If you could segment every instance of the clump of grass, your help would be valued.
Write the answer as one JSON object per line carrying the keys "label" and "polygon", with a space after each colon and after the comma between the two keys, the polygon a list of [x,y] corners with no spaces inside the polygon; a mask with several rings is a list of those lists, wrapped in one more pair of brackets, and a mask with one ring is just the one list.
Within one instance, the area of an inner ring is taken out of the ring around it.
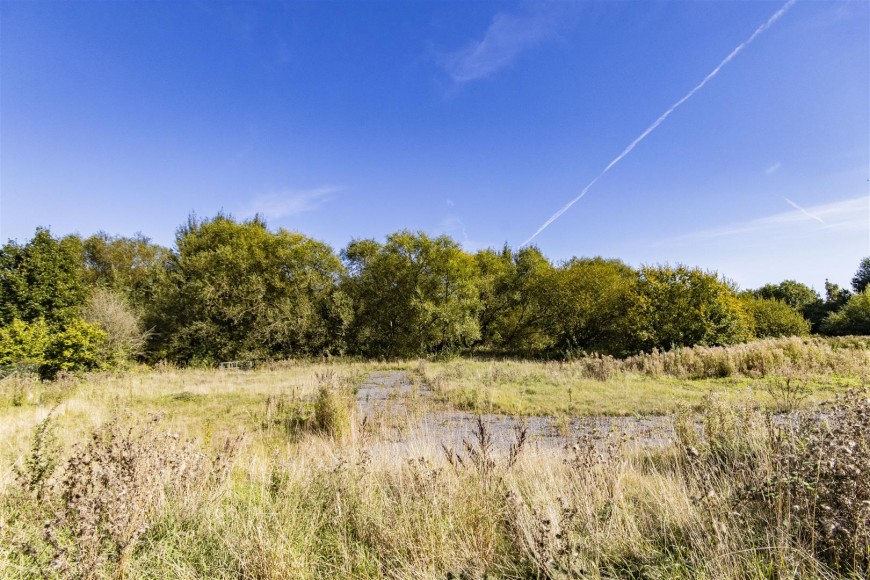
{"label": "clump of grass", "polygon": [[334,439],[340,441],[345,439],[351,434],[352,420],[352,411],[353,399],[339,383],[338,375],[333,371],[326,371],[317,375],[319,385],[314,406],[314,416],[315,424],[319,430]]}
{"label": "clump of grass", "polygon": [[20,407],[24,405],[32,395],[37,381],[33,374],[14,371],[7,376],[0,378],[0,401],[5,404],[8,404],[14,407]]}

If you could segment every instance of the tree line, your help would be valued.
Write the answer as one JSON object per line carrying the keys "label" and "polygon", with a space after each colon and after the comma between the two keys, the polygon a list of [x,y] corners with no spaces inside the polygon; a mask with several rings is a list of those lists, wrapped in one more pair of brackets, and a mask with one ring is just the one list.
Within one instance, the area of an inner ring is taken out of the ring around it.
{"label": "tree line", "polygon": [[355,239],[338,253],[326,244],[296,232],[269,229],[259,216],[242,222],[221,214],[209,219],[190,218],[177,229],[174,248],[159,247],[144,236],[56,236],[42,227],[23,245],[10,240],[0,251],[0,367],[35,365],[45,377],[64,371],[112,367],[131,360],[207,365],[230,360],[258,360],[305,356],[417,357],[438,354],[486,353],[508,356],[566,358],[593,353],[624,356],[643,351],[702,345],[723,345],[765,337],[809,334],[870,334],[870,257],[862,260],[850,291],[826,282],[824,298],[804,284],[789,280],[746,291],[716,273],[681,265],[629,266],[615,259],[576,258],[554,265],[536,247],[489,249],[468,253],[452,238],[404,230],[388,235],[385,240]]}

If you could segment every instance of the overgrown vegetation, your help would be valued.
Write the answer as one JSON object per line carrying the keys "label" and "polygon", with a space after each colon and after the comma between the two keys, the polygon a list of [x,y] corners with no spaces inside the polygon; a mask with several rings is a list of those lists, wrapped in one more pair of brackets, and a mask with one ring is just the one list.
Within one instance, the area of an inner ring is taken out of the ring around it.
{"label": "overgrown vegetation", "polygon": [[[33,383],[22,405],[0,405],[0,463],[0,577],[405,578],[409,577],[602,578],[863,578],[870,565],[870,490],[868,482],[870,400],[867,391],[856,388],[819,407],[805,400],[799,413],[784,418],[712,395],[675,418],[675,438],[653,447],[638,447],[620,433],[569,430],[555,445],[537,442],[519,419],[513,432],[500,437],[483,417],[473,422],[465,439],[457,442],[424,418],[401,431],[372,429],[360,416],[339,421],[351,427],[340,437],[324,428],[337,405],[323,403],[324,392],[337,396],[378,366],[371,363],[313,364],[284,363],[250,371],[172,370],[94,375],[54,392],[54,383]],[[555,363],[535,363],[551,371]]]}
{"label": "overgrown vegetation", "polygon": [[218,362],[279,360],[291,357],[349,355],[386,358],[478,354],[566,360],[592,354],[618,357],[697,346],[715,347],[763,338],[821,333],[832,335],[870,334],[870,301],[865,293],[867,265],[863,263],[853,282],[855,295],[828,282],[824,301],[814,290],[791,280],[744,292],[716,273],[679,265],[630,267],[617,260],[576,258],[554,265],[535,248],[465,251],[453,239],[403,231],[388,235],[385,242],[353,239],[338,255],[329,246],[292,231],[271,231],[259,217],[242,223],[220,214],[210,219],[191,218],[178,229],[174,248],[161,248],[140,235],[128,238],[107,235],[55,237],[42,228],[25,244],[10,242],[0,250],[0,365],[37,364],[47,377],[57,372],[113,367],[137,361],[214,366]]}
{"label": "overgrown vegetation", "polygon": [[684,405],[700,406],[707,392],[714,390],[729,402],[750,401],[754,406],[774,410],[790,410],[804,403],[823,401],[848,388],[865,386],[870,375],[870,338],[789,337],[763,340],[725,347],[693,347],[651,352],[620,359],[608,356],[590,355],[566,361],[510,361],[479,359],[440,361],[421,361],[414,369],[441,399],[456,407],[476,412],[558,416],[607,415],[629,416],[671,414]]}

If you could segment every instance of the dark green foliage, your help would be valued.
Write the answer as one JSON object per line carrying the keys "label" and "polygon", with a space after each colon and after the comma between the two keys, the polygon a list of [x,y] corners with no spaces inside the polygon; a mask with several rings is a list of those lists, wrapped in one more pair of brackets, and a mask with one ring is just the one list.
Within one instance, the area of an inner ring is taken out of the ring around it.
{"label": "dark green foliage", "polygon": [[480,298],[479,320],[481,333],[480,345],[505,352],[535,354],[547,350],[553,345],[553,338],[547,327],[548,321],[546,299],[548,286],[551,282],[555,269],[536,247],[524,248],[514,253],[506,245],[500,253],[489,250],[480,251],[475,256],[478,274],[477,284]]}
{"label": "dark green foliage", "polygon": [[848,290],[826,280],[825,283],[825,300],[809,306],[805,310],[805,314],[812,324],[812,331],[825,334],[830,334],[829,327],[826,323],[826,319],[831,315],[839,311],[848,303],[852,293]]}
{"label": "dark green foliage", "polygon": [[858,270],[855,275],[851,280],[852,288],[855,293],[860,293],[864,291],[870,283],[870,257],[866,257],[861,260]]}
{"label": "dark green foliage", "polygon": [[768,284],[751,293],[756,297],[771,300],[777,300],[786,304],[796,310],[802,312],[808,307],[821,303],[822,301],[817,292],[804,284],[791,280],[786,280],[778,284]]}
{"label": "dark green foliage", "polygon": [[176,250],[169,258],[166,269],[149,305],[146,328],[154,329],[151,343],[152,357],[184,361],[214,362],[239,359],[280,358],[303,354],[321,354],[342,349],[338,342],[348,317],[346,301],[336,294],[336,283],[342,272],[341,264],[328,245],[283,229],[272,233],[259,218],[240,223],[226,216],[219,215],[211,220],[191,219],[177,231]]}
{"label": "dark green foliage", "polygon": [[42,318],[50,322],[58,322],[74,316],[78,307],[82,305],[88,293],[83,280],[83,258],[81,242],[77,237],[54,238],[48,229],[38,228],[33,238],[23,246],[11,241],[0,249],[0,325],[9,324],[14,318],[29,322]]}
{"label": "dark green foliage", "polygon": [[[824,302],[811,288],[790,279],[743,294],[716,274],[681,266],[632,268],[616,260],[577,257],[555,266],[536,247],[467,252],[451,238],[404,231],[389,235],[384,242],[354,239],[338,257],[329,246],[288,230],[271,231],[260,218],[242,222],[222,214],[203,220],[192,217],[177,232],[173,250],[154,245],[145,236],[123,237],[99,233],[83,240],[76,236],[56,238],[42,228],[24,246],[11,241],[0,250],[0,364],[43,364],[49,343],[54,340],[53,363],[44,365],[47,372],[101,368],[136,358],[208,365],[225,361],[347,354],[381,357],[412,357],[470,352],[533,357],[564,358],[590,352],[623,357],[642,351],[697,345],[722,345],[763,337],[806,334],[808,318],[812,331],[836,334],[870,332],[863,313],[865,299],[827,282]],[[870,258],[863,260],[853,283],[858,288],[870,274]],[[98,326],[83,326],[82,318]]]}
{"label": "dark green foliage", "polygon": [[83,244],[85,271],[85,280],[89,285],[106,287],[123,294],[134,303],[141,304],[148,299],[159,276],[170,256],[169,250],[153,243],[140,233],[133,237],[112,236],[102,232],[84,239]]}
{"label": "dark green foliage", "polygon": [[824,334],[837,336],[850,335],[870,335],[870,293],[865,289],[862,293],[851,295],[847,303],[839,310],[828,315],[822,324],[821,329]]}
{"label": "dark green foliage", "polygon": [[349,273],[341,287],[353,302],[355,310],[353,329],[354,346],[363,354],[381,356],[412,356],[428,352],[442,352],[468,347],[481,336],[476,315],[479,307],[474,258],[462,251],[456,242],[445,236],[431,238],[425,234],[405,231],[390,235],[383,246],[372,240],[352,241],[342,254]]}
{"label": "dark green foliage", "polygon": [[800,312],[810,323],[812,332],[818,332],[820,326],[828,311],[825,303],[814,289],[793,280],[786,280],[778,284],[768,284],[750,293],[757,298],[780,301]]}
{"label": "dark green foliage", "polygon": [[592,259],[575,259],[570,260],[551,274],[545,300],[548,305],[548,329],[555,338],[557,351],[569,356],[583,352],[597,352],[621,356],[635,352],[640,348],[639,274],[618,260]]}
{"label": "dark green foliage", "polygon": [[826,280],[825,285],[826,294],[825,307],[828,312],[835,312],[846,305],[852,295],[850,291]]}

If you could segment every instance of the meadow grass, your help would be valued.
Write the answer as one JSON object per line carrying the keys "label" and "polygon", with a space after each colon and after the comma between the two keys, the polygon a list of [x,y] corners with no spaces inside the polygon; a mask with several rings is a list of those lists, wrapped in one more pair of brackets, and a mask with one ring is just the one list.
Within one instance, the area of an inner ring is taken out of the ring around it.
{"label": "meadow grass", "polygon": [[811,338],[772,339],[728,347],[698,347],[643,354],[623,360],[610,357],[590,356],[571,361],[544,362],[464,359],[444,362],[422,361],[413,370],[450,405],[477,412],[531,415],[560,415],[581,416],[610,415],[627,416],[672,414],[684,406],[697,408],[709,392],[716,391],[725,401],[750,404],[764,409],[783,410],[783,382],[808,403],[823,401],[846,389],[865,385],[870,375],[870,345],[866,339],[850,337],[833,339]]}
{"label": "meadow grass", "polygon": [[[43,384],[13,377],[0,385],[0,577],[259,578],[796,578],[865,578],[870,560],[870,487],[863,474],[870,468],[870,401],[865,391],[831,394],[861,382],[858,350],[851,347],[849,372],[810,375],[808,385],[823,387],[814,397],[831,399],[819,409],[810,397],[799,401],[806,411],[785,422],[770,417],[760,405],[735,404],[731,397],[703,394],[708,385],[743,391],[747,376],[694,379],[617,368],[603,381],[587,375],[594,361],[566,363],[468,361],[379,363],[347,362],[288,362],[246,371],[143,369]],[[528,408],[557,409],[559,398],[545,394],[573,388],[576,405],[564,412],[603,409],[633,413],[655,408],[663,394],[696,405],[674,416],[677,440],[662,447],[637,449],[614,434],[572,434],[560,445],[539,445],[522,437],[494,445],[483,421],[463,445],[453,446],[427,425],[425,413],[404,427],[401,447],[394,444],[395,431],[373,429],[341,401],[374,370],[405,370],[431,382],[449,403],[452,391],[481,380],[482,388],[501,388]],[[636,387],[656,394],[639,397],[615,394]],[[540,402],[522,390],[540,388]],[[779,378],[782,370],[752,380]]]}

